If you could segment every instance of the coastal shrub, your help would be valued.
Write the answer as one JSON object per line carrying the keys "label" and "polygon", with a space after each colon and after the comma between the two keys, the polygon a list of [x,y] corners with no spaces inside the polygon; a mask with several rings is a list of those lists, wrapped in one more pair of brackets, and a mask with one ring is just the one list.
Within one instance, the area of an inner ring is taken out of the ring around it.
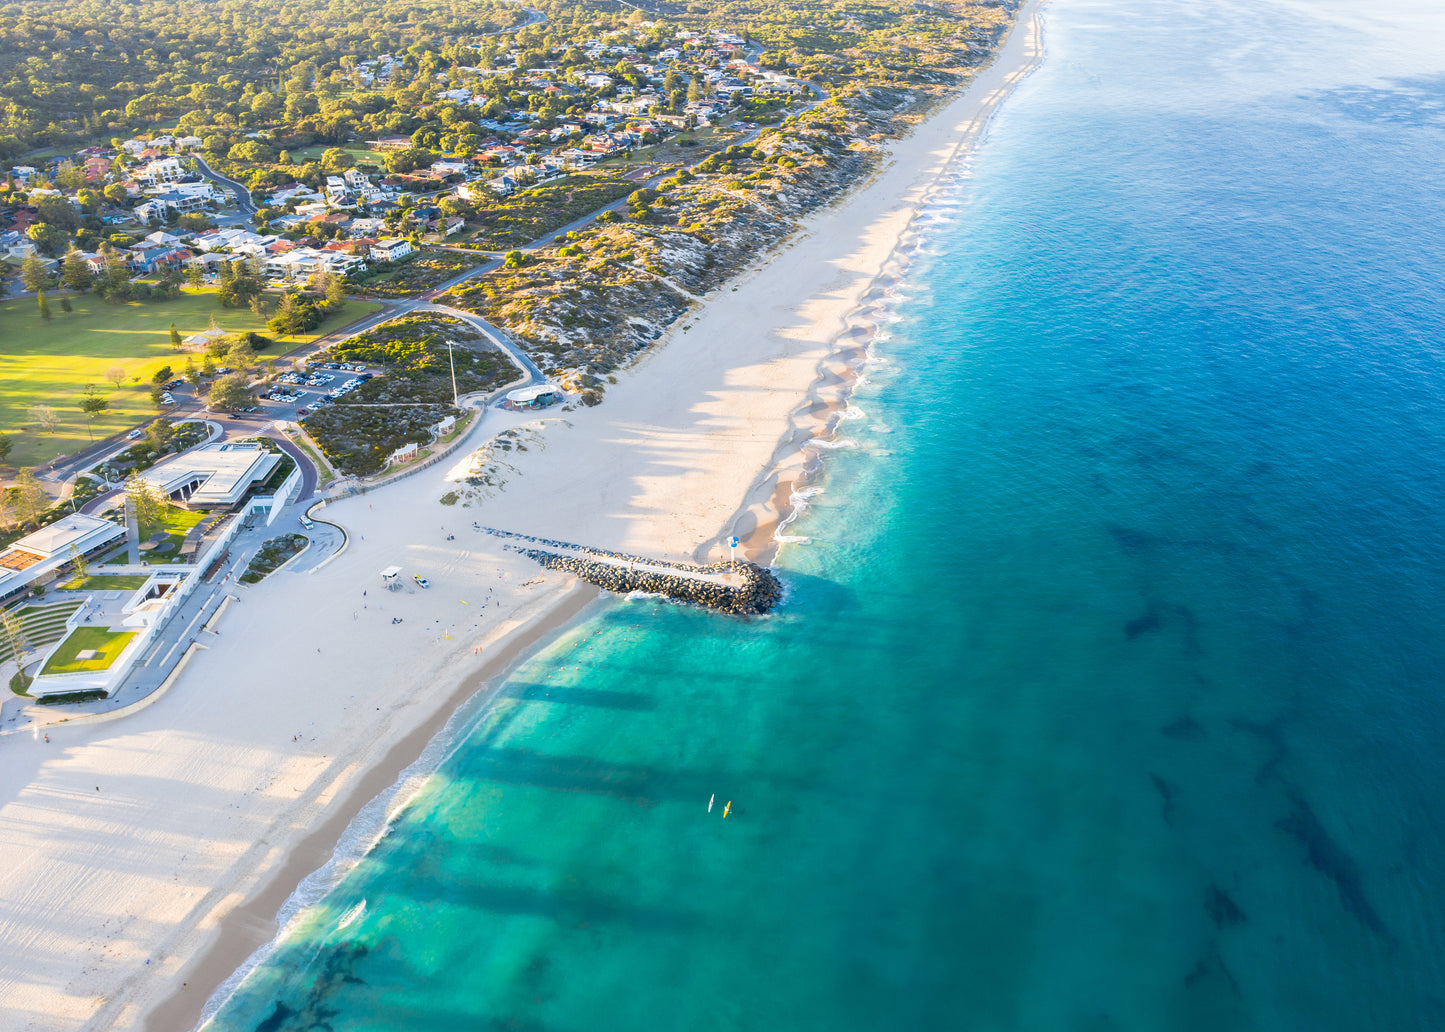
{"label": "coastal shrub", "polygon": [[297,533],[283,535],[266,541],[257,552],[240,578],[241,582],[249,584],[257,583],[303,549],[309,541],[304,535]]}

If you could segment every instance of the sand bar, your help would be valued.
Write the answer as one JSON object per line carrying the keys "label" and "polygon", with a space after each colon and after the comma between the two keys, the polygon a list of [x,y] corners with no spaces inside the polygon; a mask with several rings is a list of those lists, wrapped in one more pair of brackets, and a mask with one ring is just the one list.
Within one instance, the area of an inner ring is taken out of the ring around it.
{"label": "sand bar", "polygon": [[[469,527],[473,523],[661,558],[717,560],[729,534],[741,533],[754,557],[771,553],[772,534],[806,468],[804,442],[835,416],[862,356],[872,314],[914,215],[951,159],[979,134],[993,108],[1041,57],[1037,5],[1029,4],[999,56],[968,90],[901,143],[867,186],[811,220],[765,264],[725,286],[611,389],[603,406],[541,418],[488,413],[473,442],[513,425],[526,427],[527,450],[507,452],[501,486],[469,508],[439,504],[458,468],[447,462],[391,487],[331,505],[324,514],[349,529],[350,546],[316,574],[286,570],[253,587],[243,587],[166,696],[142,711],[110,723],[50,729],[50,743],[19,734],[0,737],[0,1024],[6,1030],[180,1029],[194,1026],[210,993],[275,931],[275,913],[303,876],[323,864],[353,816],[411,762],[459,704],[577,613],[596,591],[538,567]],[[432,584],[384,593],[377,572],[394,563]]]}

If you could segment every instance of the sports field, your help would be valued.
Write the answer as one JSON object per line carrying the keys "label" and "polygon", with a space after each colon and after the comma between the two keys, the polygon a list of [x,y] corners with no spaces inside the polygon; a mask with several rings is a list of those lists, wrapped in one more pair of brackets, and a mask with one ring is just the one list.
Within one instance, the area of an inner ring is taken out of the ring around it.
{"label": "sports field", "polygon": [[[176,299],[111,305],[92,295],[71,295],[73,312],[62,312],[57,295],[49,298],[53,319],[43,320],[34,297],[0,302],[0,433],[13,435],[14,447],[5,465],[15,467],[40,465],[57,456],[84,448],[90,440],[80,402],[85,385],[94,384],[110,402],[110,409],[96,419],[92,430],[97,441],[155,418],[148,391],[151,374],[168,363],[180,374],[187,354],[172,350],[168,329],[173,320],[182,336],[208,329],[213,314],[220,329],[230,333],[253,330],[269,336],[263,320],[247,309],[224,309],[216,303],[213,290],[186,291]],[[349,302],[343,311],[325,322],[315,334],[281,338],[259,358],[275,358],[380,307],[360,302]],[[35,405],[49,405],[59,420],[54,433],[45,432],[29,413]],[[107,371],[117,366],[126,372],[124,383],[118,389],[107,377]]]}

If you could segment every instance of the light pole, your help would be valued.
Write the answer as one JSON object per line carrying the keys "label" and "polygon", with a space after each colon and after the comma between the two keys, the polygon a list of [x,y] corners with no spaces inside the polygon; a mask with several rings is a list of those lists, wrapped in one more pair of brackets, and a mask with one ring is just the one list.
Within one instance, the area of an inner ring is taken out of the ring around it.
{"label": "light pole", "polygon": [[740,540],[737,535],[731,536],[729,544],[730,548],[730,563],[734,571],[736,567],[735,554],[735,549],[740,544]]}
{"label": "light pole", "polygon": [[454,407],[459,408],[459,399],[457,391],[453,353],[453,342],[449,337],[448,342],[448,351],[454,397]]}

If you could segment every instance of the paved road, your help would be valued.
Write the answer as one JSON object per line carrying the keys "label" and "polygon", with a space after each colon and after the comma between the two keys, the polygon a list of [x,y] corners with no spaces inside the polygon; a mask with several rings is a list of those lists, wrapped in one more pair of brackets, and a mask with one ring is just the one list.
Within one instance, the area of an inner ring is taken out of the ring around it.
{"label": "paved road", "polygon": [[253,223],[256,210],[249,191],[244,185],[237,181],[224,176],[216,172],[198,155],[193,154],[202,175],[231,193],[241,214],[248,223]]}
{"label": "paved road", "polygon": [[523,350],[514,343],[506,333],[475,314],[444,305],[426,304],[418,308],[423,311],[436,311],[473,325],[492,341],[494,345],[507,354],[529,380],[528,385],[537,385],[547,382],[547,378]]}

